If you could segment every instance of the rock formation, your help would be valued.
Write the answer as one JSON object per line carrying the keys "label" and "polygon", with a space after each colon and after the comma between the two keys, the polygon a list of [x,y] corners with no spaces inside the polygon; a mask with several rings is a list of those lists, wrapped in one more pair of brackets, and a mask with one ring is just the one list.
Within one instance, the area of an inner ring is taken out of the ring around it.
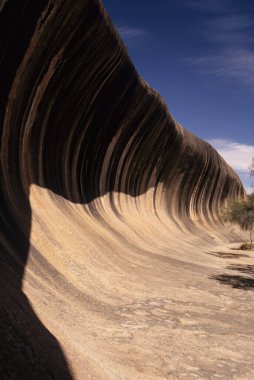
{"label": "rock formation", "polygon": [[[242,184],[235,173],[209,144],[192,135],[174,121],[161,97],[141,79],[134,67],[121,40],[99,0],[29,0],[25,1],[5,0],[0,4],[0,137],[0,207],[1,291],[0,332],[1,352],[0,379],[113,379],[166,378],[167,358],[159,351],[170,346],[169,337],[162,328],[160,310],[150,310],[171,297],[172,283],[180,289],[180,278],[191,272],[205,278],[205,264],[200,264],[202,253],[198,247],[208,247],[226,240],[228,232],[220,223],[218,209],[230,198],[244,195]],[[150,333],[140,335],[146,327],[145,316],[152,312]],[[128,320],[132,305],[136,305],[133,319]],[[205,258],[210,266],[213,257]],[[161,341],[154,337],[164,335]],[[168,284],[168,275],[173,282]],[[130,330],[133,321],[137,324]]]}

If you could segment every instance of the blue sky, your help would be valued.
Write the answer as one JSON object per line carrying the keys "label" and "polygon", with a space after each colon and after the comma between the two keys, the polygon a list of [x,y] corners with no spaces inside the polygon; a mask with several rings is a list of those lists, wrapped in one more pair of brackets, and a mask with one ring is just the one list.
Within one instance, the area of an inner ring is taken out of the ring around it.
{"label": "blue sky", "polygon": [[254,155],[254,0],[103,0],[104,5],[118,30],[139,73],[148,83],[162,95],[176,121],[196,135],[210,142],[233,167],[237,171],[246,187],[250,188],[252,182],[249,177],[248,168]]}

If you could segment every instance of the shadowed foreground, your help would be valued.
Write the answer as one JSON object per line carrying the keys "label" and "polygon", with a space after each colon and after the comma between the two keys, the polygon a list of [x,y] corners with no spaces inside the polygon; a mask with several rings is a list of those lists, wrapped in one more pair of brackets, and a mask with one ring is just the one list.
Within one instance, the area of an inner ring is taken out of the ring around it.
{"label": "shadowed foreground", "polygon": [[1,253],[0,294],[1,300],[0,319],[0,379],[153,379],[198,378],[253,379],[253,272],[253,256],[226,249],[229,241],[237,241],[240,237],[220,224],[218,209],[231,198],[244,196],[244,190],[238,177],[212,147],[175,123],[160,96],[140,78],[128,56],[126,50],[99,1],[95,0],[69,1],[40,0],[23,2],[8,0],[0,3],[0,83],[1,166],[0,179],[0,245]]}

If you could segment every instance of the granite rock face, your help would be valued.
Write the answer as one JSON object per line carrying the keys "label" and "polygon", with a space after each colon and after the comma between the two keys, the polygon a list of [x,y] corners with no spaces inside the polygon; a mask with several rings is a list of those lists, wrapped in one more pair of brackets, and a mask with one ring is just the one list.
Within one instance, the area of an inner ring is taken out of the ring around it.
{"label": "granite rock face", "polygon": [[[167,378],[166,360],[150,345],[146,352],[146,339],[138,335],[147,321],[145,317],[148,309],[135,314],[141,321],[136,329],[128,329],[127,316],[132,306],[148,296],[149,283],[152,284],[151,297],[157,302],[157,290],[165,298],[169,297],[163,271],[166,265],[191,271],[191,259],[196,272],[200,258],[182,259],[182,249],[195,255],[195,246],[202,244],[209,246],[211,238],[220,243],[231,236],[220,223],[218,209],[230,198],[244,195],[244,190],[237,175],[209,144],[194,136],[175,122],[159,94],[149,87],[136,71],[119,36],[99,0],[31,0],[23,1],[7,0],[0,3],[0,191],[1,309],[0,313],[1,345],[0,378],[5,379],[136,378]],[[154,353],[158,363],[148,370],[136,368],[135,360],[149,363]],[[156,266],[156,275],[148,272]]]}

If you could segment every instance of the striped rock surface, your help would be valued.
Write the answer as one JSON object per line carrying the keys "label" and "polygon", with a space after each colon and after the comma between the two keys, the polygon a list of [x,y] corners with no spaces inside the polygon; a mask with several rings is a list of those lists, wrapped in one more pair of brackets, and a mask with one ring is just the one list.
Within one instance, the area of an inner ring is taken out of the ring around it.
{"label": "striped rock surface", "polygon": [[243,186],[236,174],[209,144],[192,135],[174,121],[161,97],[140,78],[101,3],[97,0],[29,0],[25,1],[5,0],[0,3],[0,235],[1,264],[0,283],[1,308],[0,313],[0,379],[115,379],[234,378],[253,378],[253,344],[250,319],[251,293],[218,281],[228,264],[235,265],[238,256],[232,251],[223,260],[215,248],[238,239],[238,235],[222,226],[219,217],[219,208],[232,198],[244,196]]}

